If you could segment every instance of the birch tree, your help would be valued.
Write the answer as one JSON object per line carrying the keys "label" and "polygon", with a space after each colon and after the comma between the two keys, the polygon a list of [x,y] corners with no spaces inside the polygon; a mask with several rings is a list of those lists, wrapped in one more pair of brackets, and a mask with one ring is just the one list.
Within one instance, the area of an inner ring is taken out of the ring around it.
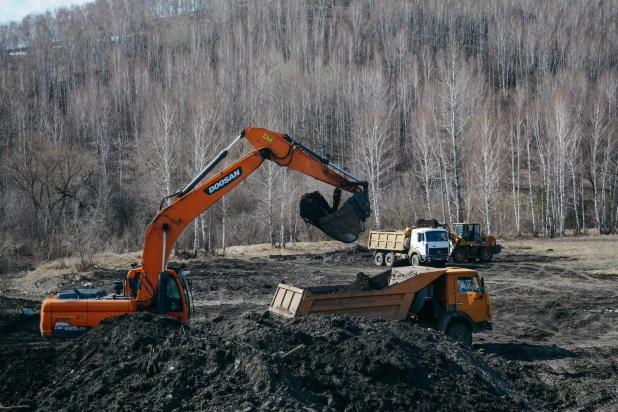
{"label": "birch tree", "polygon": [[433,119],[429,108],[422,107],[417,114],[415,120],[414,142],[413,149],[409,150],[410,156],[416,161],[412,163],[417,165],[413,171],[413,175],[419,178],[422,183],[427,211],[430,218],[434,216],[434,212],[432,209],[432,200],[431,193],[433,181],[440,176],[440,162],[438,161],[439,147],[436,143],[436,139],[433,133],[436,127],[431,124]]}
{"label": "birch tree", "polygon": [[552,142],[557,180],[559,223],[559,235],[561,238],[565,236],[565,222],[567,211],[567,166],[566,162],[568,153],[574,143],[575,131],[575,125],[573,117],[573,108],[567,95],[561,89],[554,93],[548,115],[548,127],[551,133]]}
{"label": "birch tree", "polygon": [[172,177],[178,154],[178,144],[177,121],[176,117],[177,107],[171,98],[166,98],[159,102],[155,103],[151,113],[151,129],[148,139],[147,145],[150,149],[151,155],[146,157],[146,163],[154,173],[154,182],[161,197],[165,197],[171,195],[172,191]]}
{"label": "birch tree", "polygon": [[371,76],[366,70],[362,77],[362,110],[357,114],[355,128],[356,132],[355,141],[356,139],[354,163],[361,176],[367,179],[371,188],[372,204],[376,227],[381,229],[381,201],[383,193],[389,186],[389,174],[396,164],[395,141],[390,125],[393,114],[388,103],[388,93],[382,76]]}
{"label": "birch tree", "polygon": [[467,127],[482,90],[481,84],[477,83],[470,67],[456,45],[451,41],[449,47],[438,55],[439,81],[439,92],[440,128],[450,142],[450,169],[452,173],[454,192],[454,201],[456,209],[456,221],[462,221],[463,206],[462,171],[461,160],[467,145],[468,133]]}
{"label": "birch tree", "polygon": [[483,211],[487,233],[493,233],[492,218],[493,207],[496,197],[497,190],[500,179],[500,168],[502,164],[501,149],[501,143],[496,128],[496,123],[499,123],[499,118],[496,113],[492,110],[490,104],[487,104],[479,113],[474,132],[476,140],[476,145],[477,153],[480,153],[479,165],[474,165],[475,177],[481,190],[483,202]]}
{"label": "birch tree", "polygon": [[[218,143],[216,139],[218,133],[216,133],[219,121],[218,114],[214,109],[211,100],[203,93],[198,93],[194,99],[192,112],[190,122],[190,131],[191,141],[190,150],[193,154],[192,161],[187,164],[187,173],[192,176],[197,176],[206,165],[216,154]],[[194,220],[193,252],[193,256],[197,257],[199,247],[200,221],[204,227],[204,217],[201,215]],[[206,231],[202,229],[203,239]]]}

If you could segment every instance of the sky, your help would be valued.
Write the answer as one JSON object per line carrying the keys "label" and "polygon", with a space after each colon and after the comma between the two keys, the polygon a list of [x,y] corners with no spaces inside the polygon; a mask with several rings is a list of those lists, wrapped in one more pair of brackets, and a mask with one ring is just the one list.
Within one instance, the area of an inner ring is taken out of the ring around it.
{"label": "sky", "polygon": [[31,13],[41,14],[46,12],[48,10],[53,11],[61,6],[80,5],[93,0],[0,0],[0,23],[6,23],[10,21],[19,21],[27,15]]}

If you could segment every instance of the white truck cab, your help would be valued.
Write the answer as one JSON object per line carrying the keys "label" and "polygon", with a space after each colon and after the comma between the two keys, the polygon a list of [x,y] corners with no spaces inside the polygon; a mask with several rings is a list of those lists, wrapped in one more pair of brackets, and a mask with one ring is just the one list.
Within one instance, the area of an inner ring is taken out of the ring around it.
{"label": "white truck cab", "polygon": [[439,228],[434,229],[426,228],[412,229],[410,240],[409,251],[409,262],[414,266],[423,263],[437,264],[439,266],[443,266],[448,260],[450,249],[448,233],[446,230]]}

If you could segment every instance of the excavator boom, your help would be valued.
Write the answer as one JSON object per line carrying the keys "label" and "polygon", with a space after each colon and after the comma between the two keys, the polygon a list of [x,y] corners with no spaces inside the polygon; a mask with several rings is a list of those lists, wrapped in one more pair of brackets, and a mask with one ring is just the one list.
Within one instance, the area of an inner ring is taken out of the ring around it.
{"label": "excavator boom", "polygon": [[[266,129],[250,127],[244,130],[233,143],[224,150],[190,183],[177,193],[173,201],[159,212],[147,230],[141,267],[134,270],[147,282],[141,282],[137,296],[138,302],[148,302],[153,293],[153,289],[145,284],[157,284],[159,274],[166,272],[167,262],[172,246],[184,228],[194,219],[242,181],[260,166],[264,160],[270,160],[281,166],[293,169],[336,187],[336,191],[344,190],[353,193],[341,208],[337,210],[337,198],[332,209],[318,192],[303,196],[301,203],[301,217],[335,239],[345,242],[352,242],[357,239],[361,229],[360,222],[365,220],[370,214],[369,203],[366,196],[367,184],[351,175],[303,145],[284,134],[272,132]],[[242,138],[251,143],[255,150],[238,160],[210,178],[201,183],[200,182],[212,169],[226,157],[232,146]]]}

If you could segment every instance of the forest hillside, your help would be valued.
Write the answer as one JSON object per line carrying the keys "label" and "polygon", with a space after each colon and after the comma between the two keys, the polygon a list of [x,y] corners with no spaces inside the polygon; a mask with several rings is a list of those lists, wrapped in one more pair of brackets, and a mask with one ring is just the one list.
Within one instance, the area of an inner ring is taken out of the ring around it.
{"label": "forest hillside", "polygon": [[[460,1],[382,0],[254,0],[99,0],[85,5],[59,9],[0,26],[0,253],[15,253],[42,258],[140,250],[147,226],[157,212],[161,199],[185,185],[248,125],[286,133],[368,182],[373,214],[366,228],[395,229],[411,225],[416,219],[432,217],[450,222],[479,220],[484,230],[503,236],[536,236],[553,237],[616,233],[618,216],[618,2],[507,0]],[[298,216],[298,201],[305,192],[320,190],[329,200],[333,189],[297,173],[267,162],[241,185],[201,215],[179,240],[181,250],[213,249],[234,245],[324,240],[323,234],[308,226]],[[250,150],[246,144],[231,154],[231,161]]]}

